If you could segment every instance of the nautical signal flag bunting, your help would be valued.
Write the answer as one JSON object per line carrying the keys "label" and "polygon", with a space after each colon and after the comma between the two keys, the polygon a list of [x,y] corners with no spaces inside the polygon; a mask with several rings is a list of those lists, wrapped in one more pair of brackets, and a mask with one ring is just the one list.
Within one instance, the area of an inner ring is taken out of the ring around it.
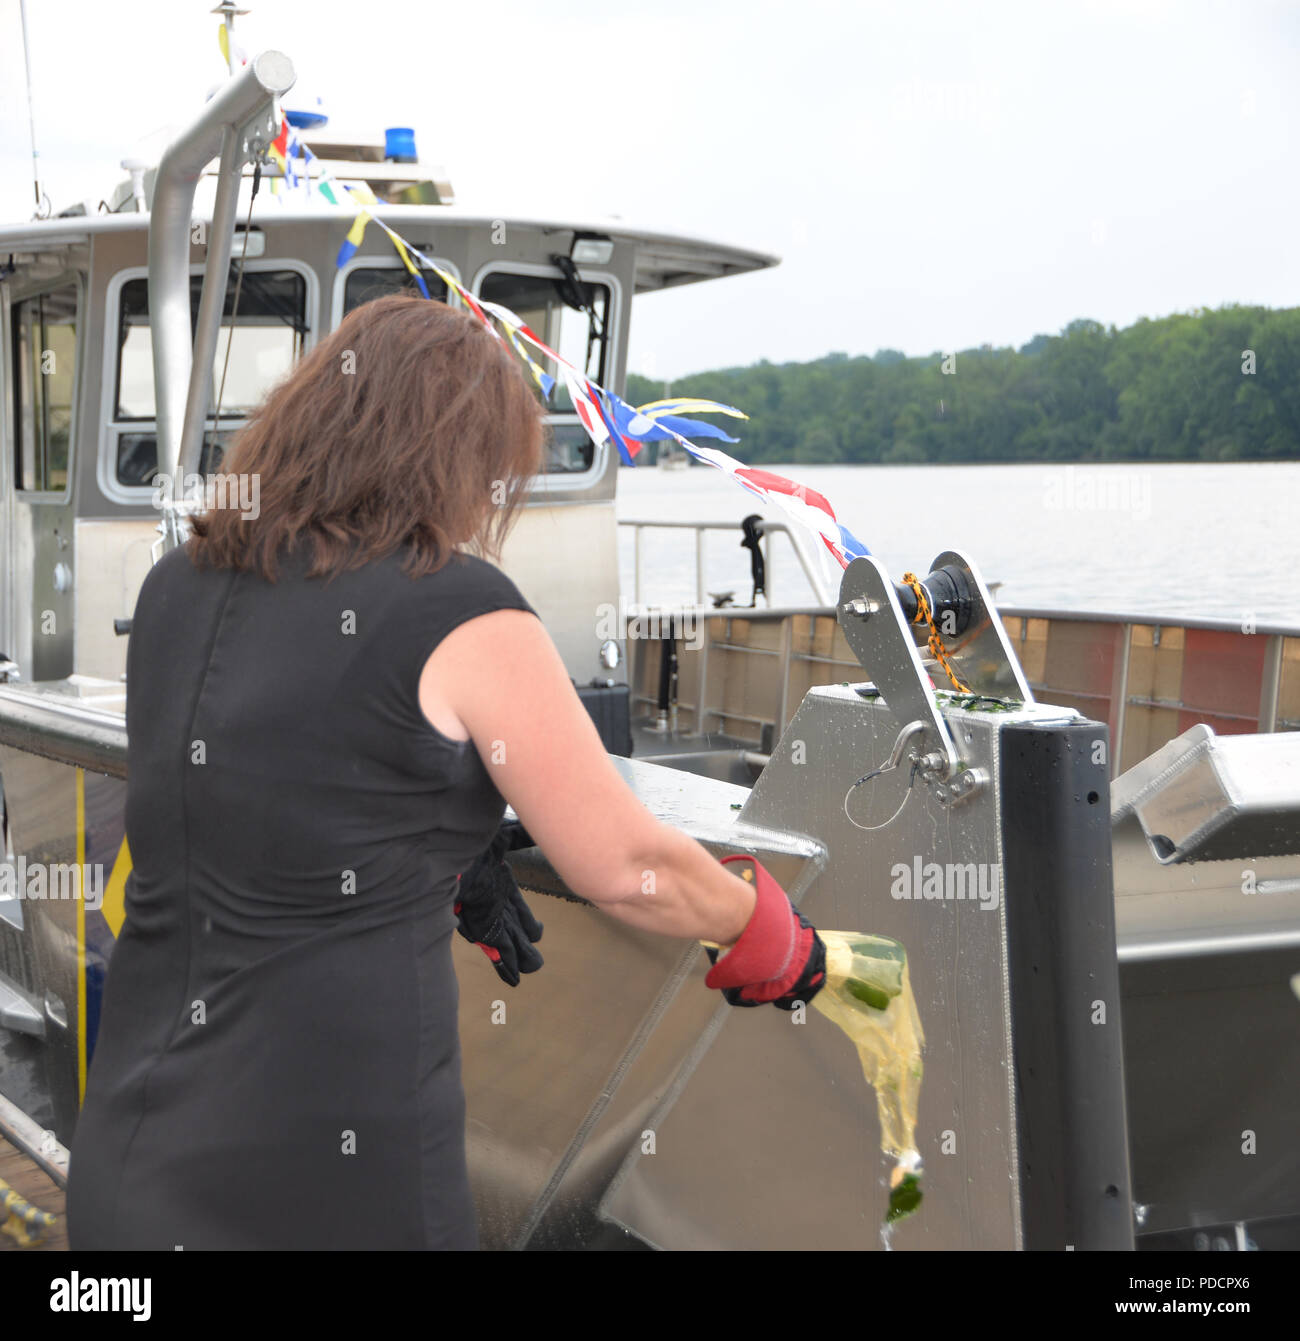
{"label": "nautical signal flag bunting", "polygon": [[[721,427],[694,416],[709,414],[743,421],[748,417],[736,407],[700,398],[669,398],[635,408],[596,382],[546,344],[511,309],[476,298],[453,277],[379,218],[374,210],[380,203],[365,183],[343,183],[332,177],[285,119],[270,151],[286,185],[316,193],[333,206],[353,202],[360,207],[339,249],[336,264],[340,269],[356,254],[371,223],[383,230],[423,296],[431,297],[423,274],[431,273],[499,340],[517,354],[548,402],[557,383],[563,382],[583,427],[596,446],[612,443],[624,464],[632,465],[645,442],[673,440],[690,456],[731,476],[742,488],[817,535],[843,568],[869,550],[838,519],[830,502],[818,491],[771,472],[752,468],[716,447],[698,446],[692,439],[710,439],[730,444],[738,441]],[[555,370],[548,373],[535,354]]]}

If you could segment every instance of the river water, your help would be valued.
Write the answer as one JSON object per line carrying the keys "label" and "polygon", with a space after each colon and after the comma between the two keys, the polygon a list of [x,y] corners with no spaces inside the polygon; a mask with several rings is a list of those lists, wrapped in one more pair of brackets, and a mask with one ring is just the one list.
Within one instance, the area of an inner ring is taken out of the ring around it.
{"label": "river water", "polygon": [[[924,575],[935,556],[948,548],[966,551],[988,582],[1001,581],[1000,605],[1211,618],[1300,628],[1300,462],[1159,465],[765,466],[824,494],[840,518],[898,579],[907,568]],[[719,471],[695,465],[687,470],[622,469],[618,480],[617,516],[622,520],[733,521],[736,532],[712,534],[706,545],[707,591],[733,591],[741,604],[750,600],[749,554],[739,547],[741,518],[752,512],[783,519]],[[690,532],[656,531],[644,536],[644,596],[664,603],[694,599],[694,538]],[[768,588],[774,604],[809,604],[813,597],[787,541],[774,538]],[[625,596],[633,597],[634,551],[630,530],[620,528],[620,566]],[[834,591],[838,567],[828,554],[826,574]]]}

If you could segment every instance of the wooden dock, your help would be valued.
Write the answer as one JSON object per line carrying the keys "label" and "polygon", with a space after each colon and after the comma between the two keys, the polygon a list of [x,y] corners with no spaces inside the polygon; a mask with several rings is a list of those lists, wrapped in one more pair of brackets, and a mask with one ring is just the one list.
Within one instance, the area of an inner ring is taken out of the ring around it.
{"label": "wooden dock", "polygon": [[[67,1151],[10,1101],[0,1095],[0,1195],[0,1250],[36,1251],[68,1250],[64,1190],[68,1158]],[[45,1228],[45,1215],[52,1216],[54,1221]],[[33,1215],[28,1208],[44,1214]]]}
{"label": "wooden dock", "polygon": [[36,1245],[23,1247],[12,1231],[15,1226],[14,1218],[10,1216],[0,1228],[0,1250],[66,1250],[68,1246],[64,1213],[64,1192],[35,1161],[7,1141],[0,1143],[0,1179],[30,1204],[56,1217],[56,1222]]}

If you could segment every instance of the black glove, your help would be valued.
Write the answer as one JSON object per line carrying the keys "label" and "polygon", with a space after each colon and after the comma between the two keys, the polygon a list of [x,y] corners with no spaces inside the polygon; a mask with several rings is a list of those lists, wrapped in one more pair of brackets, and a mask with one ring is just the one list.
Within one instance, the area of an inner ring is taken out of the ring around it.
{"label": "black glove", "polygon": [[521,974],[534,972],[543,965],[543,958],[533,945],[542,936],[543,926],[533,916],[521,894],[510,867],[502,858],[510,841],[504,832],[499,832],[492,844],[460,877],[454,910],[459,920],[458,931],[466,939],[480,946],[506,984],[513,987],[519,984]]}

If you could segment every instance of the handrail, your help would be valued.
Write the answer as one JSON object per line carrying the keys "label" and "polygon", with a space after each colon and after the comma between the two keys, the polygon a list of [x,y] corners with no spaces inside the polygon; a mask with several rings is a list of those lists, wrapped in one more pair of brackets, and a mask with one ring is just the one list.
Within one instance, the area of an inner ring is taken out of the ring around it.
{"label": "handrail", "polygon": [[1241,620],[1219,619],[1173,613],[1142,613],[1131,611],[1077,609],[1051,609],[998,603],[998,611],[1004,617],[1110,623],[1171,629],[1182,628],[1235,633],[1245,636],[1267,636],[1300,637],[1300,625],[1282,625],[1256,621],[1250,628],[1245,628]]}
{"label": "handrail", "polygon": [[[214,95],[197,118],[166,148],[158,167],[150,206],[148,283],[153,344],[159,469],[174,472],[174,498],[183,498],[185,469],[197,466],[210,389],[211,365],[223,308],[233,237],[234,214],[243,162],[263,151],[276,135],[275,103],[296,81],[291,61],[280,52],[268,51],[257,56]],[[198,328],[192,338],[189,276],[192,210],[196,185],[205,165],[220,154],[221,173],[208,246]]]}
{"label": "handrail", "polygon": [[[1238,620],[1187,615],[1171,612],[1139,612],[1131,610],[1069,609],[1007,604],[997,601],[1000,616],[1013,618],[1108,622],[1116,624],[1196,629],[1268,636],[1300,637],[1300,625],[1254,620],[1248,629]],[[630,518],[618,520],[618,526],[636,528],[636,560],[634,602],[641,604],[643,581],[641,534],[643,529],[675,529],[696,531],[696,579],[697,603],[707,606],[703,572],[703,533],[707,531],[736,532],[736,521],[694,521]],[[803,603],[788,604],[782,608],[818,613],[834,613],[838,594],[830,591],[812,561],[806,537],[800,528],[781,522],[763,520],[764,537],[777,532],[788,535],[816,599],[814,604],[825,609],[813,610]],[[771,570],[770,549],[765,544],[765,557]],[[994,596],[1000,583],[989,583]]]}
{"label": "handrail", "polygon": [[[643,557],[642,532],[649,529],[689,530],[695,532],[696,572],[696,600],[702,606],[706,604],[704,568],[704,534],[709,531],[720,531],[734,534],[739,529],[736,520],[683,521],[642,519],[619,519],[618,526],[633,528],[635,544],[634,602],[640,605],[643,585]],[[772,571],[770,536],[785,533],[789,540],[818,605],[833,605],[836,598],[826,585],[803,529],[778,521],[762,520],[764,555],[768,572]]]}
{"label": "handrail", "polygon": [[27,688],[0,686],[0,744],[56,762],[123,779],[127,777],[127,740],[125,720],[122,714],[97,710],[81,700],[40,695]]}

